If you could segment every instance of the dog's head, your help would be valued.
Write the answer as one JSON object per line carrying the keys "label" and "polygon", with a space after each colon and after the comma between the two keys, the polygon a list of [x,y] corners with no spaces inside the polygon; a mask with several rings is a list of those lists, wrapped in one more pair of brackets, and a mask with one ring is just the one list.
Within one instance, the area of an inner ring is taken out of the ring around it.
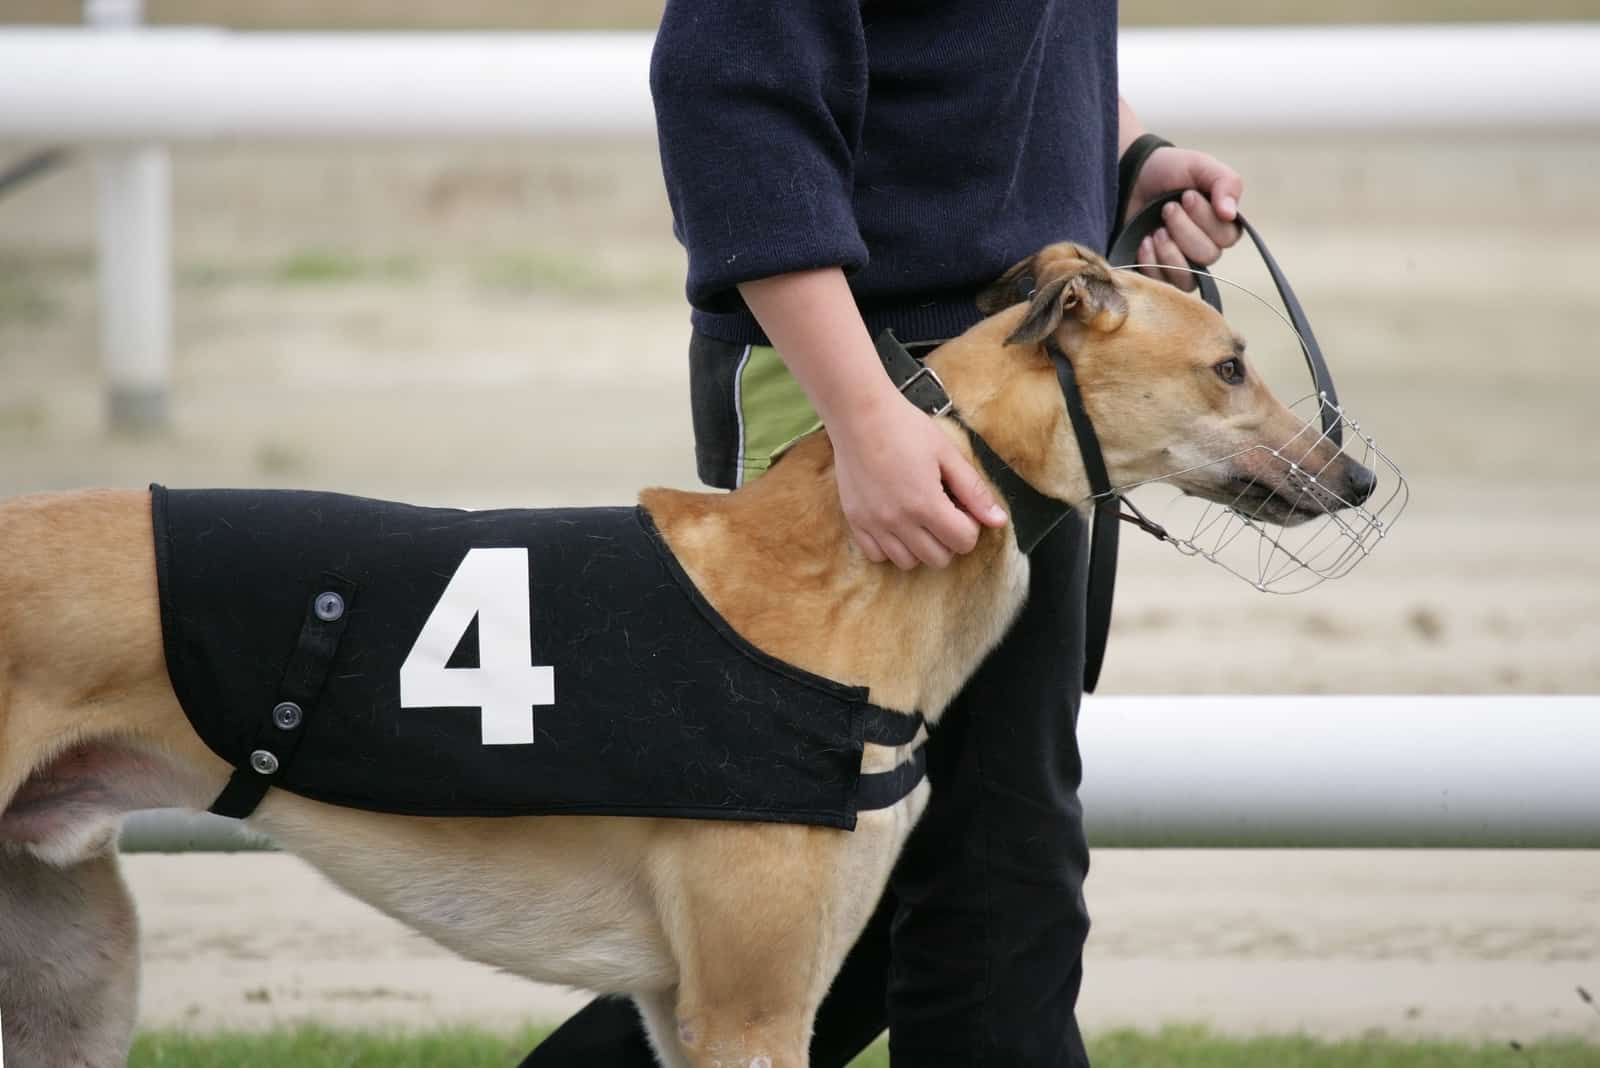
{"label": "dog's head", "polygon": [[[1190,494],[1247,511],[1264,520],[1287,526],[1364,502],[1372,491],[1376,476],[1283,404],[1251,366],[1243,342],[1216,311],[1191,295],[1135,272],[1112,269],[1102,257],[1075,244],[1056,244],[1016,265],[979,297],[979,308],[1010,328],[1004,344],[1036,352],[1052,336],[1070,357],[1115,487],[1164,478]],[[1071,457],[1070,469],[1045,470],[1043,480],[1078,478],[1076,444],[1057,389],[1058,418],[1051,423],[1051,455]],[[1030,356],[1027,374],[1054,373]]]}

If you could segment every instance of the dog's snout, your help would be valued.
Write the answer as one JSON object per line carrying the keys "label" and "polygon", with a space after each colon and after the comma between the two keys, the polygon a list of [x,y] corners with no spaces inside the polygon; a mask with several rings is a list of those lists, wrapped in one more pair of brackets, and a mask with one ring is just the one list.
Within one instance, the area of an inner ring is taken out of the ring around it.
{"label": "dog's snout", "polygon": [[1360,505],[1370,498],[1376,486],[1377,478],[1374,472],[1366,466],[1352,461],[1348,466],[1347,482],[1349,487],[1348,498],[1353,505]]}

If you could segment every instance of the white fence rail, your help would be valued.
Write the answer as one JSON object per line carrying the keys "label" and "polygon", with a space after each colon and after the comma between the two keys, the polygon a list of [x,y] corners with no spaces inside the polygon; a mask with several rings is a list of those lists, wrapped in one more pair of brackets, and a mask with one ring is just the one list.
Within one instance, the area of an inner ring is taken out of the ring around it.
{"label": "white fence rail", "polygon": [[[95,143],[260,138],[492,138],[653,132],[646,68],[653,37],[646,33],[239,33],[207,28],[167,28],[118,31],[18,28],[0,31],[0,137]],[[1487,25],[1129,30],[1120,37],[1120,77],[1123,91],[1158,126],[1245,130],[1458,128],[1593,125],[1600,120],[1600,24],[1491,24]]]}
{"label": "white fence rail", "polygon": [[[381,33],[321,34],[235,33],[209,28],[137,29],[138,0],[103,0],[88,7],[102,29],[0,29],[0,138],[98,145],[103,347],[113,427],[136,429],[165,426],[170,373],[171,295],[165,143],[219,139],[421,139],[643,134],[653,130],[646,71],[652,39],[648,34]],[[1600,126],[1600,24],[1137,30],[1121,35],[1121,86],[1152,123],[1161,129],[1204,127],[1223,130],[1432,129]]]}
{"label": "white fence rail", "polygon": [[[1091,842],[1098,846],[1180,847],[1600,847],[1600,697],[1470,696],[1323,696],[1227,697],[1108,697],[1087,699],[1079,721],[1085,776],[1082,795]],[[235,821],[165,812],[141,814],[128,821],[124,848],[158,851],[262,848],[261,840],[246,838]]]}

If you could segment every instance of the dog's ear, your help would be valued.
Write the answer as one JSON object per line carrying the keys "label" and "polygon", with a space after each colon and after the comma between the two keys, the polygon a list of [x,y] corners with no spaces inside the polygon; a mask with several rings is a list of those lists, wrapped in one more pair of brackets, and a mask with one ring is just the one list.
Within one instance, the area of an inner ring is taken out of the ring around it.
{"label": "dog's ear", "polygon": [[1007,270],[998,280],[981,290],[976,301],[979,310],[987,317],[1013,305],[1031,300],[1035,294],[1034,256],[1030,256]]}
{"label": "dog's ear", "polygon": [[1077,323],[1101,332],[1111,332],[1121,326],[1128,312],[1127,302],[1117,285],[1111,268],[1103,258],[1075,244],[1052,245],[1012,268],[979,296],[979,308],[988,315],[1026,299],[1030,305],[1024,317],[1007,339],[1007,343],[1035,344],[1057,331],[1069,312]]}

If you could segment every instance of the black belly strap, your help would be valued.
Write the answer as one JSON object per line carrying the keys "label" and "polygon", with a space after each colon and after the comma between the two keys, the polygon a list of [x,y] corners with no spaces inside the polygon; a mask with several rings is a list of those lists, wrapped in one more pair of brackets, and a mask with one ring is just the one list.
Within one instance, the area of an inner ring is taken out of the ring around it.
{"label": "black belly strap", "polygon": [[[924,746],[918,745],[909,758],[888,771],[863,774],[858,781],[857,796],[857,812],[889,808],[909,795],[926,775],[926,754]],[[884,746],[898,747],[912,744],[925,724],[924,717],[919,713],[909,716],[873,706],[869,711],[864,723],[864,741]]]}

